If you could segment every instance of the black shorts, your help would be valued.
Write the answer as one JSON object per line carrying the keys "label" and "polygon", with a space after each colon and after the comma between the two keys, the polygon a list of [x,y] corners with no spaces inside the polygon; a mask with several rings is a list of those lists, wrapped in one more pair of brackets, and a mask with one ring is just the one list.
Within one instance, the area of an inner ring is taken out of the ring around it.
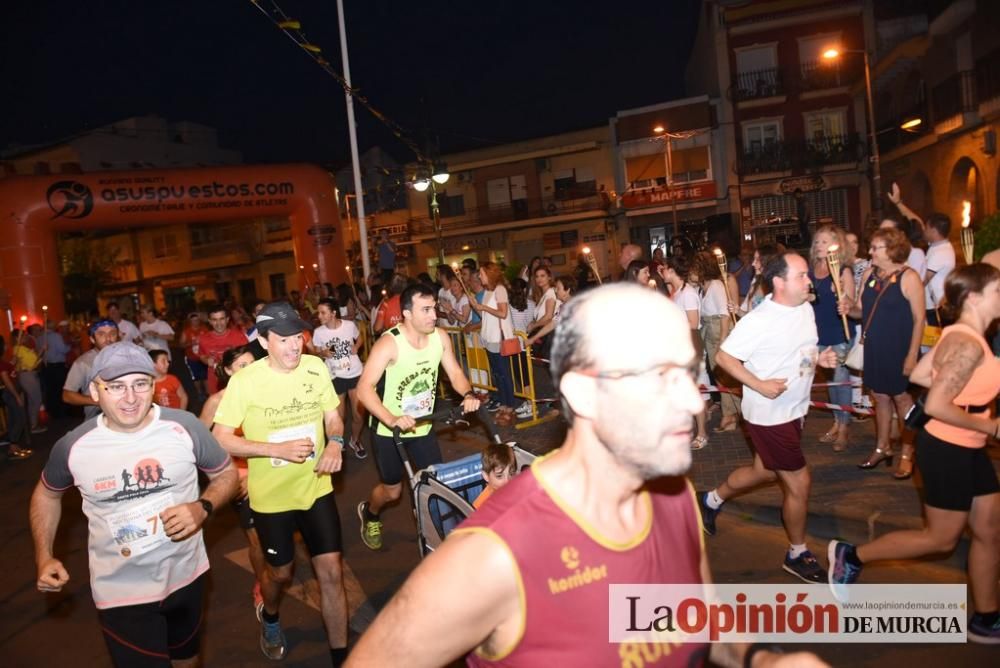
{"label": "black shorts", "polygon": [[971,508],[974,497],[1000,492],[1000,485],[994,467],[984,448],[969,448],[951,444],[921,430],[916,438],[916,464],[920,471],[924,483],[925,501],[928,506],[941,509],[968,512]]}
{"label": "black shorts", "polygon": [[[393,442],[392,437],[380,435],[373,431],[373,443],[375,455],[375,459],[381,482],[387,485],[396,485],[402,482],[404,471],[403,464]],[[440,464],[443,459],[435,434],[432,429],[427,435],[407,438],[403,438],[404,446],[414,471],[418,471],[432,464]]]}
{"label": "black shorts", "polygon": [[237,514],[239,518],[241,528],[246,531],[255,528],[253,514],[250,508],[249,501],[249,497],[241,499],[235,499],[231,502],[231,506]]}
{"label": "black shorts", "polygon": [[338,396],[342,395],[356,388],[359,380],[360,376],[352,378],[341,378],[335,377],[333,380],[333,385],[335,392]]}
{"label": "black shorts", "polygon": [[342,541],[340,520],[333,492],[317,498],[309,509],[288,511],[276,513],[262,513],[252,510],[253,520],[266,561],[273,567],[280,567],[291,563],[294,556],[294,531],[300,531],[312,557],[330,553],[338,553],[342,551]]}
{"label": "black shorts", "polygon": [[204,573],[189,584],[174,592],[162,601],[98,610],[98,617],[113,664],[117,667],[155,668],[169,668],[172,660],[190,659],[198,655],[200,646],[200,635],[203,607]]}

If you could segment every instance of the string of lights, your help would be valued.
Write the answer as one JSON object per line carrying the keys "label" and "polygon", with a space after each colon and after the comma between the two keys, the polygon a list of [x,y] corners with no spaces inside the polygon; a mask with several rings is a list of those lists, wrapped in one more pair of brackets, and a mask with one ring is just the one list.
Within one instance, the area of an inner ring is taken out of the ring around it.
{"label": "string of lights", "polygon": [[251,3],[325,72],[336,80],[347,93],[363,106],[395,136],[415,154],[419,162],[426,163],[431,162],[415,141],[411,139],[401,126],[375,107],[365,96],[360,93],[358,88],[350,86],[341,74],[334,70],[331,64],[323,57],[321,48],[309,41],[302,29],[301,22],[288,16],[275,0],[268,0],[271,9],[264,8],[262,0],[250,0]]}

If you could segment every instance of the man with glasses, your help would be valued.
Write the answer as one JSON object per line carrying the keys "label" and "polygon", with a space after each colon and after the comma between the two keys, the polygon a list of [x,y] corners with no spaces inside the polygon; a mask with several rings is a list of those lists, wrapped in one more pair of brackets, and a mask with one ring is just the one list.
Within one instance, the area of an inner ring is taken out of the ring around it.
{"label": "man with glasses", "polygon": [[811,478],[801,448],[802,425],[809,408],[810,394],[816,364],[833,369],[838,363],[836,353],[829,347],[820,352],[813,308],[807,302],[811,286],[807,262],[797,253],[787,252],[772,259],[764,268],[762,276],[768,294],[764,302],[739,322],[721,346],[716,361],[728,374],[743,385],[742,409],[754,451],[753,463],[734,470],[720,487],[699,496],[704,532],[715,536],[717,516],[726,500],[766,483],[779,482],[783,494],[782,519],[790,543],[782,569],[808,583],[826,584],[826,573],[806,546],[806,521]]}
{"label": "man with glasses", "polygon": [[[104,413],[88,420],[56,443],[31,500],[30,518],[35,547],[38,590],[45,592],[61,592],[71,576],[52,550],[60,518],[63,494],[74,485],[80,492],[89,529],[88,545],[92,595],[113,664],[197,666],[205,574],[210,566],[200,528],[214,508],[228,501],[237,490],[237,473],[230,458],[193,414],[152,405],[154,366],[147,351],[128,341],[106,346],[94,359],[88,391]],[[204,472],[211,482],[199,493],[198,471]]]}
{"label": "man with glasses", "polygon": [[565,304],[552,343],[551,368],[564,416],[571,424],[561,448],[518,475],[448,537],[443,544],[419,566],[362,637],[351,657],[350,665],[444,665],[467,652],[469,665],[534,666],[552,664],[555,656],[559,665],[700,665],[708,659],[719,665],[764,664],[766,651],[747,656],[748,646],[672,641],[639,645],[608,643],[610,584],[676,583],[697,585],[711,580],[693,491],[684,476],[690,465],[693,416],[704,408],[694,379],[698,364],[686,316],[663,295],[633,284],[618,283],[588,291]]}
{"label": "man with glasses", "polygon": [[208,312],[210,329],[199,334],[197,340],[198,353],[202,362],[208,367],[207,382],[207,390],[210,395],[218,391],[219,379],[215,369],[220,362],[225,351],[231,348],[247,344],[248,340],[245,334],[238,329],[229,326],[229,318],[225,306],[218,304],[211,307]]}

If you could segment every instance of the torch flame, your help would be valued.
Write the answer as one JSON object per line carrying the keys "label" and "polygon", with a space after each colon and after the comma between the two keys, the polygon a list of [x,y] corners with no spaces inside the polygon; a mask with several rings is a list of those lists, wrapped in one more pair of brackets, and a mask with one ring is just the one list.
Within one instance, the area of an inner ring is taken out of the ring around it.
{"label": "torch flame", "polygon": [[459,265],[458,264],[457,262],[452,262],[451,265],[452,268],[456,270],[457,270]]}
{"label": "torch flame", "polygon": [[582,251],[585,255],[589,255],[591,252],[591,250],[589,246],[584,246],[582,250]]}
{"label": "torch flame", "polygon": [[828,248],[828,253],[834,253],[838,251],[839,249],[839,244],[831,244]]}
{"label": "torch flame", "polygon": [[962,228],[969,228],[971,221],[971,202],[965,199],[962,203]]}
{"label": "torch flame", "polygon": [[719,257],[723,255],[723,251],[719,248],[717,247],[712,250],[713,254]]}

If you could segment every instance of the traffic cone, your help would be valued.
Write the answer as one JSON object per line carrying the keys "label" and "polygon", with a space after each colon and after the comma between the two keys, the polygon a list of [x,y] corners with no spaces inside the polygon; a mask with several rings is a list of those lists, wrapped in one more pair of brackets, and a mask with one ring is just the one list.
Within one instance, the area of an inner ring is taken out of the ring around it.
{"label": "traffic cone", "polygon": [[39,408],[38,415],[38,426],[46,426],[49,421],[49,414],[48,414],[44,404],[41,404]]}

